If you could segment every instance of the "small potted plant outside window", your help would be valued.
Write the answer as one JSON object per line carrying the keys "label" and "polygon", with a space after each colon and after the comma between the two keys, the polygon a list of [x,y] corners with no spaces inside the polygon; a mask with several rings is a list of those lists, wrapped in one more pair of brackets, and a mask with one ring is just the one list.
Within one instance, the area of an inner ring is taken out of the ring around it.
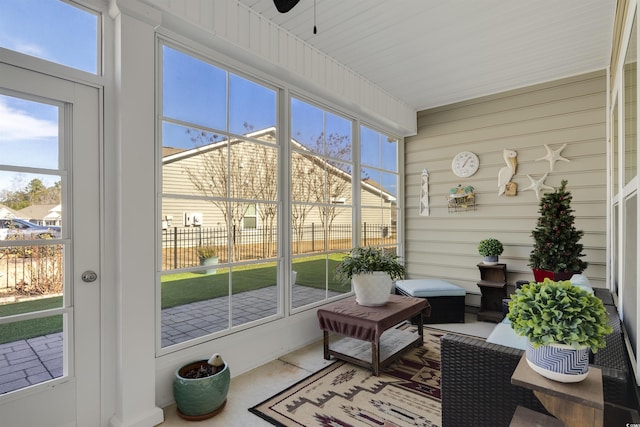
{"label": "small potted plant outside window", "polygon": [[498,264],[499,259],[499,255],[502,255],[504,249],[502,243],[498,240],[494,238],[490,238],[481,240],[478,246],[478,250],[479,254],[483,256],[483,263],[487,265],[494,265]]}
{"label": "small potted plant outside window", "polygon": [[[218,258],[215,246],[201,246],[197,248],[197,252],[200,262],[200,266],[213,266],[218,264]],[[215,274],[218,270],[215,268],[205,268],[205,274]]]}
{"label": "small potted plant outside window", "polygon": [[356,297],[356,301],[361,305],[368,306],[380,306],[385,304],[388,300],[393,288],[393,281],[404,278],[405,268],[400,262],[396,254],[379,248],[369,247],[356,247],[336,266],[336,279],[345,281],[351,280]]}
{"label": "small potted plant outside window", "polygon": [[527,338],[526,360],[533,370],[548,378],[563,382],[576,382],[584,380],[588,373],[589,351],[596,352],[607,345],[605,337],[613,331],[609,324],[605,308],[601,300],[589,292],[566,281],[555,282],[547,278],[542,282],[534,282],[527,284],[516,290],[509,303],[509,310],[507,317],[516,333]]}

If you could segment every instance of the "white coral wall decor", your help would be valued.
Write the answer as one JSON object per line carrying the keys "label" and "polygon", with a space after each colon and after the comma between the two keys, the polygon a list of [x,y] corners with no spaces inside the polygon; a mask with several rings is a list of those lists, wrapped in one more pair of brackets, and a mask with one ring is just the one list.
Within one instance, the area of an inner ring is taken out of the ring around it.
{"label": "white coral wall decor", "polygon": [[429,198],[428,185],[429,175],[427,169],[425,168],[422,173],[421,178],[420,198],[419,205],[419,216],[430,216],[429,207]]}

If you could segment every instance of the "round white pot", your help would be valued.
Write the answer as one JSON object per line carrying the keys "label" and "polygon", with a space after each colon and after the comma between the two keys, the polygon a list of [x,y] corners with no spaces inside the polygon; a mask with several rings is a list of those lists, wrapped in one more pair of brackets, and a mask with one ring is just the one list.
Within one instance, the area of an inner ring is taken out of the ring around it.
{"label": "round white pot", "polygon": [[535,371],[545,377],[559,382],[570,383],[582,381],[587,377],[589,366],[589,349],[586,345],[576,348],[563,344],[551,344],[534,348],[531,343],[527,340],[526,357],[528,365]]}
{"label": "round white pot", "polygon": [[380,271],[377,272],[357,274],[352,276],[352,283],[356,298],[357,303],[364,306],[382,306],[388,301],[393,287],[393,283],[388,273]]}
{"label": "round white pot", "polygon": [[484,256],[483,259],[483,264],[488,265],[497,265],[499,260],[499,256],[495,255],[496,256]]}

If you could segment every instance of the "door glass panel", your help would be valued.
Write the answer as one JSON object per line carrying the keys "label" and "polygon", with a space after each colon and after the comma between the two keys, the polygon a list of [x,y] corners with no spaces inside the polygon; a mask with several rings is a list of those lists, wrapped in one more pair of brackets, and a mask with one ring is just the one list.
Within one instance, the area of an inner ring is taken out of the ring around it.
{"label": "door glass panel", "polygon": [[633,178],[637,175],[637,55],[636,32],[636,20],[634,22],[626,55],[624,67],[625,105],[625,117],[624,121],[625,135],[624,142],[625,148],[624,165],[624,180],[625,186]]}
{"label": "door glass panel", "polygon": [[622,304],[624,323],[626,327],[633,353],[637,355],[637,350],[636,346],[637,340],[637,295],[638,291],[637,286],[637,247],[638,219],[637,204],[638,206],[637,194],[624,201],[624,228],[625,232],[622,237],[623,241],[623,267],[621,284],[623,288],[623,297]]}
{"label": "door glass panel", "polygon": [[[63,319],[64,315],[52,316],[14,322],[0,325],[0,380],[0,395],[60,377],[64,374],[63,354],[64,350]],[[0,313],[11,311],[32,310],[29,303],[19,303],[0,306]],[[59,302],[51,302],[46,299],[37,303],[42,307],[59,305]]]}
{"label": "door glass panel", "polygon": [[612,173],[613,193],[614,196],[618,194],[619,188],[619,160],[618,155],[619,151],[618,124],[619,120],[618,113],[618,105],[617,100],[614,100],[615,103],[612,115],[612,153],[613,169]]}
{"label": "door glass panel", "polygon": [[7,165],[43,168],[57,168],[59,156],[58,135],[58,107],[56,106],[0,94],[0,154],[0,163]]}
{"label": "door glass panel", "polygon": [[98,14],[72,5],[65,1],[53,0],[3,0],[0,16],[0,46],[5,48],[91,73],[97,74],[99,67],[99,47],[98,43],[99,25]]}
{"label": "door glass panel", "polygon": [[59,132],[63,107],[2,94],[0,98],[0,163],[0,394],[10,392],[64,375],[63,358],[64,346],[63,319],[66,315],[64,293],[65,245],[62,241],[62,175],[59,169],[61,150]]}

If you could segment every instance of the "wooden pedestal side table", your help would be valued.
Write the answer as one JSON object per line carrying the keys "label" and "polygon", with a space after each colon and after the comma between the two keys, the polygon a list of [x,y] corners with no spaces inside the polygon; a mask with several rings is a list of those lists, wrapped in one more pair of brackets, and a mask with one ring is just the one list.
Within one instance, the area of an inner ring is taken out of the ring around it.
{"label": "wooden pedestal side table", "polygon": [[525,354],[523,355],[511,378],[512,384],[533,390],[534,394],[550,414],[554,415],[555,418],[518,406],[510,427],[531,426],[532,417],[536,417],[537,425],[546,426],[585,427],[602,427],[604,422],[604,405],[602,373],[598,368],[590,367],[587,378],[581,382],[573,383],[564,383],[553,381],[544,377],[531,369],[528,365]]}
{"label": "wooden pedestal side table", "polygon": [[[385,305],[377,307],[370,307],[359,305],[353,297],[324,306],[317,311],[320,327],[323,331],[324,359],[329,360],[331,356],[363,367],[372,369],[374,374],[378,376],[382,368],[400,356],[402,352],[412,346],[418,347],[423,344],[423,311],[428,315],[430,307],[426,299],[395,295],[390,295],[390,299]],[[393,327],[404,321],[417,318],[417,332],[411,332]],[[333,333],[342,337],[330,344],[329,333]]]}
{"label": "wooden pedestal side table", "polygon": [[507,268],[505,264],[488,265],[481,263],[476,265],[480,271],[481,280],[477,284],[481,292],[481,305],[477,315],[478,321],[489,321],[499,323],[504,317],[502,305],[503,299],[507,298]]}

